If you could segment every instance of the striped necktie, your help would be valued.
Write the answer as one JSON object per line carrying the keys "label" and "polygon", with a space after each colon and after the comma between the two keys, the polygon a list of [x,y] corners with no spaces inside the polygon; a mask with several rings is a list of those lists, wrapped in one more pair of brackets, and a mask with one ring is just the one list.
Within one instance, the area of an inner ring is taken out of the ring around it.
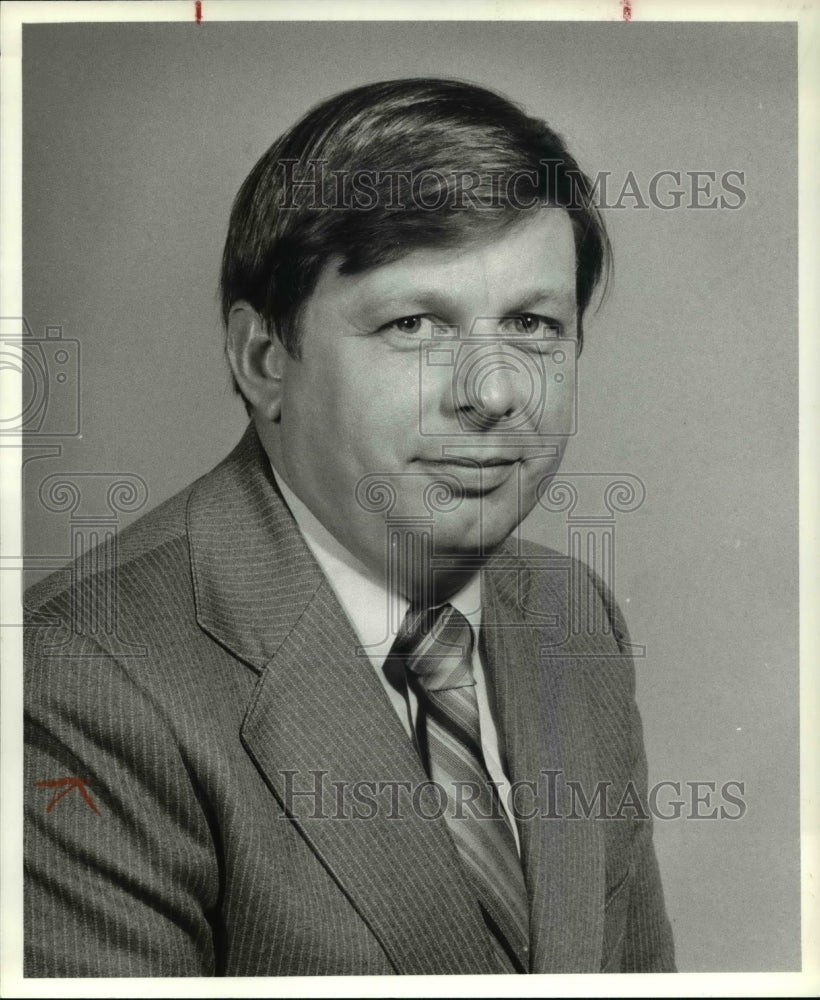
{"label": "striped necktie", "polygon": [[417,734],[419,749],[428,775],[447,795],[445,818],[460,856],[468,882],[475,893],[489,929],[494,951],[503,972],[528,972],[529,927],[527,894],[513,831],[486,768],[481,747],[479,716],[472,666],[473,630],[465,617],[449,604],[433,609],[409,608],[391,652],[404,662],[408,683],[418,696]]}

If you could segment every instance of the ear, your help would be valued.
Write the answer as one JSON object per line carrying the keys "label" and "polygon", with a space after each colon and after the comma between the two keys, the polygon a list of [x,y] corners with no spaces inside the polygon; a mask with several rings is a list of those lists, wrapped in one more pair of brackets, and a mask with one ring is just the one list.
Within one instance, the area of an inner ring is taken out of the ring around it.
{"label": "ear", "polygon": [[283,380],[286,355],[285,349],[275,332],[270,332],[263,318],[251,305],[244,301],[238,301],[231,307],[227,324],[226,352],[235,379],[244,397],[252,406],[254,414],[272,422],[278,422],[281,414]]}

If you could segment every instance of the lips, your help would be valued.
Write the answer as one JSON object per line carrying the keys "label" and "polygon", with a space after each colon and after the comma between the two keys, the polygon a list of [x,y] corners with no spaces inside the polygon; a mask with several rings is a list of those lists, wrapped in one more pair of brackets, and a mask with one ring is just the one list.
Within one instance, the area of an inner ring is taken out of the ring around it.
{"label": "lips", "polygon": [[513,465],[520,459],[507,456],[485,457],[447,456],[420,460],[427,465],[436,465],[444,467],[452,466],[468,468],[488,468]]}
{"label": "lips", "polygon": [[487,494],[499,488],[512,476],[520,459],[507,456],[485,456],[479,457],[453,456],[417,460],[433,477],[446,475],[457,480],[465,497],[478,496]]}

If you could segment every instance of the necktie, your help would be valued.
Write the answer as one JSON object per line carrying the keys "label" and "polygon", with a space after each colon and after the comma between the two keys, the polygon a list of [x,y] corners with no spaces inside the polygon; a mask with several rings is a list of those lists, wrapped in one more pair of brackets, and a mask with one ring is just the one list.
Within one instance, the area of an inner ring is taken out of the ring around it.
{"label": "necktie", "polygon": [[526,889],[512,829],[489,777],[481,749],[479,717],[472,666],[472,630],[466,618],[451,605],[433,609],[409,608],[391,653],[403,659],[408,681],[418,696],[417,736],[423,762],[431,780],[443,789],[447,796],[445,816],[468,880],[477,897],[503,972],[528,972],[529,919]]}

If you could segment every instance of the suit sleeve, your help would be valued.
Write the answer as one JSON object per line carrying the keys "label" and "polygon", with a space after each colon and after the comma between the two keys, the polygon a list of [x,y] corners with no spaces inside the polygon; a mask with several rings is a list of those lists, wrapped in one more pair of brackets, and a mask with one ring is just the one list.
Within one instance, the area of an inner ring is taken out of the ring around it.
{"label": "suit sleeve", "polygon": [[635,699],[635,679],[629,632],[623,616],[610,591],[597,575],[591,574],[603,601],[619,648],[629,664],[629,710],[631,718],[632,762],[631,781],[636,793],[636,799],[643,805],[643,814],[632,819],[632,880],[620,961],[620,972],[676,972],[673,937],[666,911],[660,874],[653,842],[653,821],[648,805],[648,776],[641,718]]}
{"label": "suit sleeve", "polygon": [[210,829],[168,721],[129,675],[125,667],[89,638],[69,636],[61,628],[27,628],[25,746],[25,974],[38,977],[214,975],[215,969],[213,930],[206,916],[218,899],[218,875]]}

